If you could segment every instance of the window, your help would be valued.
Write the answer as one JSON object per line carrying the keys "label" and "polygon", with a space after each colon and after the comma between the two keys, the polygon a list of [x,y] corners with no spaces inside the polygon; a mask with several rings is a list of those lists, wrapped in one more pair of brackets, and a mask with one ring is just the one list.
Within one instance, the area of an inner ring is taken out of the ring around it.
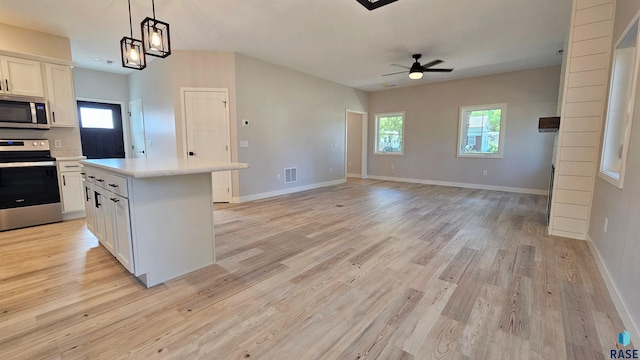
{"label": "window", "polygon": [[110,109],[103,109],[87,107],[80,107],[80,120],[82,128],[109,129],[114,129],[113,111]]}
{"label": "window", "polygon": [[504,133],[507,105],[503,103],[501,104],[480,105],[472,106],[464,106],[460,108],[460,112],[458,142],[458,149],[457,153],[458,157],[463,157],[502,158],[504,147]]}
{"label": "window", "polygon": [[634,110],[635,88],[638,72],[637,40],[638,36],[638,21],[636,16],[636,21],[617,42],[614,51],[609,93],[609,97],[600,170],[600,177],[619,188],[623,187],[624,174],[633,114]]}
{"label": "window", "polygon": [[404,150],[403,140],[404,118],[404,112],[397,112],[395,113],[375,114],[376,126],[376,131],[375,154],[402,155]]}

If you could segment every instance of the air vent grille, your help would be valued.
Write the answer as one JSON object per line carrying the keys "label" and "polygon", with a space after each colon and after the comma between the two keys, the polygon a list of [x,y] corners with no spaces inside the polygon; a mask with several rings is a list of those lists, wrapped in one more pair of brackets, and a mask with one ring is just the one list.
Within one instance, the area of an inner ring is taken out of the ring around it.
{"label": "air vent grille", "polygon": [[293,167],[291,168],[285,168],[284,171],[284,184],[293,183],[297,181],[297,168]]}

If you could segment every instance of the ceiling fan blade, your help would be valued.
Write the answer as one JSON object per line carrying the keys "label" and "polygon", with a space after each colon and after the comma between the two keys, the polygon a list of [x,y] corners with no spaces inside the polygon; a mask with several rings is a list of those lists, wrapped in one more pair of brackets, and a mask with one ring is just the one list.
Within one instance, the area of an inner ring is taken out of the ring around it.
{"label": "ceiling fan blade", "polygon": [[392,73],[384,74],[381,76],[386,76],[399,74],[404,73],[408,73],[408,71],[403,71],[401,72]]}
{"label": "ceiling fan blade", "polygon": [[399,64],[395,64],[395,63],[394,64],[390,64],[391,66],[402,67],[400,68],[410,69],[410,67]]}
{"label": "ceiling fan blade", "polygon": [[455,69],[435,69],[429,68],[422,71],[427,72],[451,72]]}
{"label": "ceiling fan blade", "polygon": [[430,67],[434,66],[443,62],[445,61],[439,60],[434,60],[430,62],[423,65],[422,64],[423,69],[426,69]]}

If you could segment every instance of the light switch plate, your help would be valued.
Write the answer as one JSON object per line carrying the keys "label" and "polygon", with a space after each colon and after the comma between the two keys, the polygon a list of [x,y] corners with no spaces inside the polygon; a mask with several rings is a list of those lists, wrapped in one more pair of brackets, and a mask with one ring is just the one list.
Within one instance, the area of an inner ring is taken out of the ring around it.
{"label": "light switch plate", "polygon": [[240,143],[240,147],[243,148],[248,148],[249,146],[248,140],[241,140]]}
{"label": "light switch plate", "polygon": [[60,140],[54,140],[54,147],[57,148],[61,148],[62,146],[62,141]]}

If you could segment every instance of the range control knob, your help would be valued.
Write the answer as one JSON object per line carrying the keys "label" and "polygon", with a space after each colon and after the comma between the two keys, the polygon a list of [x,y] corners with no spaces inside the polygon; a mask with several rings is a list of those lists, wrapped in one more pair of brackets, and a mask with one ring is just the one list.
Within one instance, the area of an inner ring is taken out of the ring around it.
{"label": "range control knob", "polygon": [[34,141],[33,144],[33,146],[37,146],[38,144],[39,143]]}
{"label": "range control knob", "polygon": [[40,143],[41,146],[44,146],[45,144],[44,140],[43,142],[42,140]]}

